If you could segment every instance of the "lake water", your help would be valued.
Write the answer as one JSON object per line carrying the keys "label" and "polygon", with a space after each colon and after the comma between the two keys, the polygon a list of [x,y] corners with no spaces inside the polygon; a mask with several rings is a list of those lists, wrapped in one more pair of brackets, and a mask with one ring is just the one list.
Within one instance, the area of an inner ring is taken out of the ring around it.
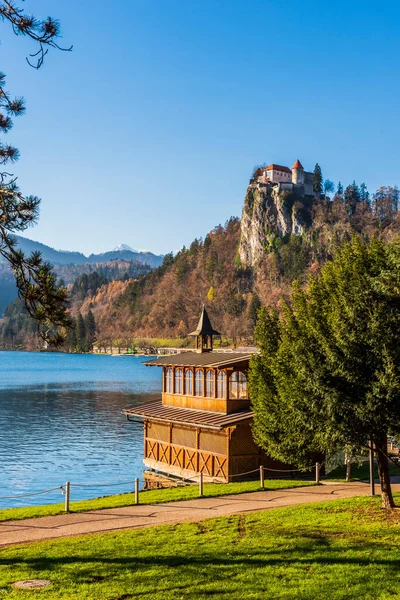
{"label": "lake water", "polygon": [[[56,353],[34,353],[0,352],[0,508],[60,502],[64,499],[59,489],[47,494],[21,499],[8,499],[3,497],[42,491],[71,482],[71,501],[96,497],[114,493],[132,491],[134,484],[122,485],[143,474],[143,426],[139,423],[129,423],[121,412],[123,408],[158,397],[161,386],[161,369],[142,366],[143,357],[123,356],[79,355]],[[106,487],[95,484],[118,483],[115,487]]]}

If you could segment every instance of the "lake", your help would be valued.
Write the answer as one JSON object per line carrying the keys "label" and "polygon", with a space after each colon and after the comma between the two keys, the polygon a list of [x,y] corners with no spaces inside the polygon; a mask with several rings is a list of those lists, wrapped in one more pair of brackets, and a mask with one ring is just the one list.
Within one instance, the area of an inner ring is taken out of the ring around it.
{"label": "lake", "polygon": [[[143,474],[143,426],[139,423],[129,423],[121,412],[123,408],[158,397],[161,390],[161,369],[143,366],[144,357],[87,355],[48,353],[0,352],[0,508],[44,504],[64,501],[60,489],[47,494],[21,499],[8,499],[3,497],[38,492],[71,482],[71,501],[96,497],[114,493],[132,491],[134,484],[122,485]],[[100,483],[118,483],[112,487],[99,486]]]}

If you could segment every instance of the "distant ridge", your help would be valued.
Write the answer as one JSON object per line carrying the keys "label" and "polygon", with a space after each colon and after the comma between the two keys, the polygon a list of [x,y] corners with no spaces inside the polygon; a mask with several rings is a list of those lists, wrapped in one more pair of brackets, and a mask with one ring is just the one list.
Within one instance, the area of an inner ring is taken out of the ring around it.
{"label": "distant ridge", "polygon": [[[58,250],[44,244],[19,236],[15,236],[17,240],[19,248],[28,254],[34,251],[40,251],[44,259],[56,265],[81,265],[87,263],[98,263],[107,262],[111,260],[123,260],[136,261],[147,264],[153,268],[162,264],[163,256],[147,252],[136,251],[125,244],[121,244],[110,251],[98,254],[92,254],[88,257],[79,252]],[[0,262],[4,262],[4,259],[0,260]]]}
{"label": "distant ridge", "polygon": [[[150,252],[136,251],[127,245],[122,244],[107,252],[99,254],[92,254],[88,257],[80,252],[57,250],[44,244],[19,236],[15,236],[19,248],[27,254],[38,251],[42,254],[43,258],[54,265],[56,274],[66,283],[72,282],[83,273],[89,273],[106,265],[110,266],[115,260],[119,264],[121,269],[125,268],[136,276],[147,272],[151,269],[160,266],[164,258]],[[11,268],[4,258],[0,256],[0,320],[3,315],[5,307],[17,297],[17,290]],[[127,262],[126,267],[122,264]],[[118,271],[117,265],[114,270]]]}

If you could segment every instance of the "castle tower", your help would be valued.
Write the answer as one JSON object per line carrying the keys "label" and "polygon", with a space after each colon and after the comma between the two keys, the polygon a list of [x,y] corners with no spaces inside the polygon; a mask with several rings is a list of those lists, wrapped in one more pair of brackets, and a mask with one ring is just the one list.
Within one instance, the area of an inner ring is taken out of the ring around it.
{"label": "castle tower", "polygon": [[196,337],[196,349],[198,353],[211,352],[213,349],[213,336],[218,336],[221,334],[213,329],[205,307],[203,304],[202,311],[198,325],[196,330],[188,335],[191,337]]}
{"label": "castle tower", "polygon": [[292,168],[292,183],[298,185],[304,185],[304,169],[300,161],[297,159],[295,163]]}

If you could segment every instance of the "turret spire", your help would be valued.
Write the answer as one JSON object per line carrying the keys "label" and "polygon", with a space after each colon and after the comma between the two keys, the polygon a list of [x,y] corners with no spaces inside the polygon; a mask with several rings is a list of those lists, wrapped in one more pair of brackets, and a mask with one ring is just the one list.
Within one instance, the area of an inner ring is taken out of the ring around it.
{"label": "turret spire", "polygon": [[213,347],[213,336],[218,336],[221,334],[213,329],[206,309],[204,304],[203,306],[201,314],[198,325],[196,330],[189,334],[190,337],[196,337],[196,348],[199,353],[208,352],[212,351]]}

